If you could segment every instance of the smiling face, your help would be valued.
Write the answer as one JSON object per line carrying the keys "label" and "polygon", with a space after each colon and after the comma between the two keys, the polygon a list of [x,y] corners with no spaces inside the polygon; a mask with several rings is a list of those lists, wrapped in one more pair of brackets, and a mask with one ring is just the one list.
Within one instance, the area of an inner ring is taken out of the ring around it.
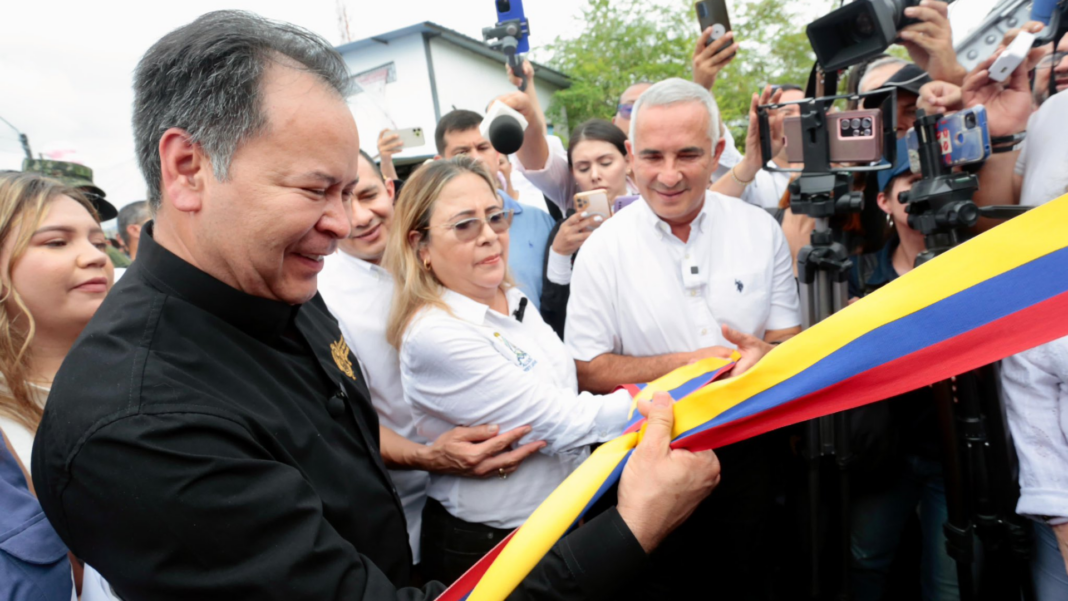
{"label": "smiling face", "polygon": [[[44,217],[30,238],[28,246],[10,267],[10,284],[18,294],[34,319],[38,332],[65,337],[77,336],[97,310],[113,283],[114,269],[104,250],[107,243],[106,238],[98,223],[83,205],[68,196],[58,196],[46,205]],[[13,231],[7,238],[0,253],[0,264],[10,264],[19,231]],[[10,296],[4,307],[10,316],[22,313]],[[19,227],[33,227],[33,223],[22,223]]]}
{"label": "smiling face", "polygon": [[262,84],[261,104],[267,122],[266,131],[240,145],[232,158],[227,181],[218,181],[209,170],[199,194],[199,208],[192,241],[187,241],[201,268],[234,287],[249,294],[293,304],[303,303],[313,297],[323,257],[334,252],[338,242],[349,235],[348,203],[357,180],[359,140],[352,113],[338,93],[311,73],[275,64],[267,69]]}
{"label": "smiling face", "polygon": [[718,163],[718,152],[722,152],[722,141],[714,150],[709,135],[709,114],[702,102],[693,101],[661,106],[641,107],[633,140],[628,140],[627,147],[630,154],[635,181],[642,195],[656,214],[663,220],[673,226],[689,224],[699,213],[704,203],[706,187]]}
{"label": "smiling face", "polygon": [[429,222],[429,231],[424,233],[419,252],[420,261],[429,262],[433,275],[447,288],[476,300],[492,298],[505,279],[509,239],[507,231],[496,233],[484,222],[474,222],[466,226],[479,229],[477,235],[469,241],[461,240],[453,226],[460,222],[474,218],[483,219],[503,209],[503,202],[483,178],[473,173],[462,173],[445,185],[434,203]]}
{"label": "smiling face", "polygon": [[387,235],[394,211],[394,189],[392,180],[384,181],[370,164],[361,156],[359,160],[359,180],[352,198],[349,211],[351,230],[349,237],[339,243],[341,250],[350,255],[375,264],[379,264],[386,247]]}
{"label": "smiling face", "polygon": [[571,151],[572,167],[572,174],[578,187],[582,191],[601,189],[606,191],[610,200],[627,194],[626,181],[627,160],[614,144],[605,141],[588,139],[577,143]]}

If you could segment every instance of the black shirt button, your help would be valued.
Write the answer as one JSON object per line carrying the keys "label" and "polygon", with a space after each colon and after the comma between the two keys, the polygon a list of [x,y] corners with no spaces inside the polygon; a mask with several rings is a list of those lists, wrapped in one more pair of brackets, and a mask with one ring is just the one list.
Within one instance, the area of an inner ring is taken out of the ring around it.
{"label": "black shirt button", "polygon": [[343,398],[337,395],[330,398],[327,402],[327,409],[330,415],[336,419],[343,417],[345,413],[345,404]]}

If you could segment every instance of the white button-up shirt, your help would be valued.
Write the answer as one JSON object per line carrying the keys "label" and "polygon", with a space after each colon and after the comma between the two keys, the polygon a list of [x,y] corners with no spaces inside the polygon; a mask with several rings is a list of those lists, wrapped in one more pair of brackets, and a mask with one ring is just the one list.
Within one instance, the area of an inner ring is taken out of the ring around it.
{"label": "white button-up shirt", "polygon": [[[337,319],[344,338],[360,364],[381,424],[405,438],[421,444],[428,441],[416,433],[411,408],[403,396],[398,353],[386,340],[385,330],[393,295],[393,279],[385,269],[339,251],[325,259],[325,265],[318,277],[318,289],[331,312]],[[390,475],[400,497],[405,514],[413,557],[416,564],[420,562],[420,541],[421,519],[430,475],[420,470],[390,470]]]}
{"label": "white button-up shirt", "polygon": [[687,243],[673,236],[670,227],[655,214],[644,200],[636,201],[606,221],[587,240],[577,258],[572,279],[565,332],[566,345],[577,360],[589,361],[604,353],[634,356],[647,356],[693,351],[714,345],[733,346],[721,335],[721,323],[762,339],[766,331],[800,326],[799,299],[788,245],[778,224],[767,212],[737,199],[707,191],[703,208],[692,224]]}
{"label": "white button-up shirt", "polygon": [[1021,515],[1060,518],[1054,523],[1063,523],[1068,516],[1068,338],[1062,338],[1007,358],[1003,361],[1001,374],[1004,399],[1008,421],[1019,459],[1019,480],[1021,489],[1016,511]]}
{"label": "white button-up shirt", "polygon": [[414,317],[405,334],[400,354],[403,389],[413,409],[419,433],[430,439],[456,426],[498,424],[502,433],[527,424],[533,429],[520,443],[544,440],[548,446],[528,458],[506,479],[491,477],[482,479],[432,474],[428,493],[456,518],[504,529],[519,527],[535,509],[589,454],[587,444],[605,441],[623,433],[632,398],[624,390],[608,395],[578,394],[575,363],[562,342],[528,302],[521,323],[514,315],[524,297],[517,287],[507,292],[508,315],[502,315],[483,304],[449,290],[441,297],[446,307],[428,307]]}

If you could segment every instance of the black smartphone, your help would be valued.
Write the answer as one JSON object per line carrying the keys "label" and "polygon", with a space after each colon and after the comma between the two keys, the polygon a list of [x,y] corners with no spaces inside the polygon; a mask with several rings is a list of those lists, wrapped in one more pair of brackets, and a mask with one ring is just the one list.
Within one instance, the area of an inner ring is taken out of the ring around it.
{"label": "black smartphone", "polygon": [[702,33],[711,26],[712,34],[709,40],[709,43],[720,38],[730,31],[731,27],[729,17],[725,0],[701,0],[695,3],[695,7],[700,27]]}

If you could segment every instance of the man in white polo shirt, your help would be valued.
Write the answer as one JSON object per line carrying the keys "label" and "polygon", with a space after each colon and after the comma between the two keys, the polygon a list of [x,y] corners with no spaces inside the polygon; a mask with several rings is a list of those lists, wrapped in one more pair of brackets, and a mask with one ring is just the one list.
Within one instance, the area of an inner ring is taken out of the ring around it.
{"label": "man in white polo shirt", "polygon": [[[788,245],[778,225],[766,211],[742,201],[705,190],[725,145],[720,138],[718,109],[709,91],[680,79],[668,79],[644,92],[634,107],[628,149],[634,176],[644,202],[635,202],[606,221],[587,241],[575,264],[564,339],[576,360],[580,388],[603,393],[621,384],[650,381],[682,366],[709,355],[724,356],[736,345],[745,356],[743,369],[759,359],[771,346],[800,332],[799,302]],[[774,453],[767,435],[720,449],[723,483],[676,536],[674,551],[662,550],[672,571],[680,561],[698,571],[697,588],[714,580],[722,598],[763,599],[774,545],[764,529],[772,503]]]}
{"label": "man in white polo shirt", "polygon": [[318,289],[359,362],[380,422],[381,453],[404,509],[414,564],[420,564],[420,529],[430,472],[464,475],[479,477],[495,473],[502,467],[515,465],[540,448],[540,441],[509,450],[512,444],[531,430],[527,426],[499,435],[495,425],[456,428],[440,436],[432,443],[417,435],[410,408],[404,398],[397,352],[385,339],[385,327],[393,295],[393,279],[379,264],[385,251],[389,225],[393,216],[394,188],[392,180],[385,180],[371,158],[361,150],[358,166],[359,179],[350,204],[351,233],[349,238],[340,242],[338,252],[326,258],[324,267],[318,278]]}

